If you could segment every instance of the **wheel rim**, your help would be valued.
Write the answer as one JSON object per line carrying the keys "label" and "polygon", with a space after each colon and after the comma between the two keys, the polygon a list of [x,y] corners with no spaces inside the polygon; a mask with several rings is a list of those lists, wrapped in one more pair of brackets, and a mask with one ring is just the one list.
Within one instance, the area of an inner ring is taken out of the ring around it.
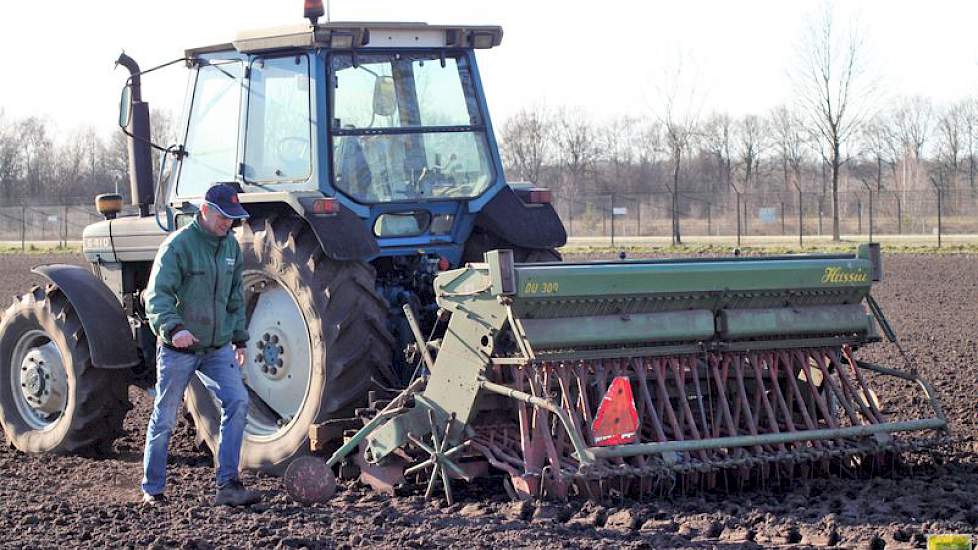
{"label": "wheel rim", "polygon": [[250,338],[246,348],[246,360],[243,368],[245,380],[251,395],[246,434],[252,439],[273,439],[289,427],[301,410],[308,396],[312,359],[309,330],[297,300],[285,286],[261,273],[246,273],[244,277],[246,292],[246,303],[251,311],[247,321]]}
{"label": "wheel rim", "polygon": [[11,361],[10,380],[14,401],[21,417],[31,429],[41,431],[49,429],[55,425],[64,412],[67,404],[68,389],[67,376],[62,355],[58,347],[43,330],[31,330],[22,335],[14,346]]}

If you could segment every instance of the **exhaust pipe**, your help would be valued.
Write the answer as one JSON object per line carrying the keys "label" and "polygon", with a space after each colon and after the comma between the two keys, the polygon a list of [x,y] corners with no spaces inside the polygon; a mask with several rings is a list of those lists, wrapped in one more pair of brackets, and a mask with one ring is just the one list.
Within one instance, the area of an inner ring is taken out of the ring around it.
{"label": "exhaust pipe", "polygon": [[150,123],[149,104],[141,100],[141,91],[140,70],[137,62],[123,52],[115,63],[122,65],[128,69],[131,75],[130,79],[132,110],[126,130],[128,134],[129,171],[131,198],[131,205],[139,207],[140,216],[149,216],[149,206],[154,203],[154,193],[152,177],[152,164],[150,142]]}

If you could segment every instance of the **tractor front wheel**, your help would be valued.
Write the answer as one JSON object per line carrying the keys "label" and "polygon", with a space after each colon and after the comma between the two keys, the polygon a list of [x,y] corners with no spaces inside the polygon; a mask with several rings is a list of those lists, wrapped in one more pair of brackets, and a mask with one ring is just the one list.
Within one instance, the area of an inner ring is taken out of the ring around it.
{"label": "tractor front wheel", "polygon": [[127,395],[128,378],[120,373],[96,368],[92,364],[87,337],[77,314],[61,290],[52,284],[45,289],[37,287],[17,300],[4,312],[0,326],[0,422],[7,440],[22,452],[67,454],[109,450],[113,441],[122,433],[124,415],[131,407]]}

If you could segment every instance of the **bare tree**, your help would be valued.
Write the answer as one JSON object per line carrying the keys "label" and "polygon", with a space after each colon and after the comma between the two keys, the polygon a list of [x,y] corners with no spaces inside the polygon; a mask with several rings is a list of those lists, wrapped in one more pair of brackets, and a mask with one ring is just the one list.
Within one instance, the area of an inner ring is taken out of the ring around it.
{"label": "bare tree", "polygon": [[601,160],[606,163],[610,172],[604,185],[610,190],[620,190],[629,191],[634,190],[634,180],[630,177],[636,157],[639,153],[637,145],[640,131],[639,120],[629,116],[618,116],[605,121],[598,129],[598,138]]}
{"label": "bare tree", "polygon": [[69,135],[65,141],[56,148],[53,170],[54,176],[46,185],[48,195],[56,196],[60,204],[69,204],[69,197],[76,197],[80,194],[82,187],[81,182],[87,171],[88,159],[88,152],[83,133],[76,131]]}
{"label": "bare tree", "polygon": [[13,204],[21,169],[20,145],[15,135],[15,126],[5,119],[4,112],[0,109],[0,207]]}
{"label": "bare tree", "polygon": [[696,133],[701,110],[703,98],[698,87],[698,76],[684,55],[680,54],[674,57],[674,63],[667,67],[658,87],[658,104],[656,110],[658,118],[663,128],[664,141],[671,157],[672,175],[670,182],[666,184],[672,200],[671,209],[672,241],[673,245],[681,244],[681,233],[678,213],[680,180],[684,152],[688,150]]}
{"label": "bare tree", "polygon": [[960,169],[963,162],[962,153],[965,130],[965,116],[963,104],[951,104],[942,109],[938,116],[937,123],[937,139],[935,155],[935,160],[943,166],[947,179],[948,185],[952,188],[956,188]]}
{"label": "bare tree", "polygon": [[730,188],[732,173],[732,144],[733,122],[730,116],[726,113],[714,113],[703,123],[703,129],[700,143],[713,164],[716,176],[715,181],[710,190],[715,193],[721,189],[725,191]]}
{"label": "bare tree", "polygon": [[968,180],[971,189],[973,193],[978,189],[976,185],[976,177],[978,177],[978,164],[976,164],[976,148],[978,148],[978,102],[972,97],[961,102],[962,109],[963,137],[963,152],[966,156]]}
{"label": "bare tree", "polygon": [[867,100],[874,88],[864,69],[864,43],[854,24],[847,33],[837,28],[831,4],[824,4],[820,13],[815,16],[806,30],[801,43],[796,68],[792,73],[800,108],[806,115],[807,122],[825,145],[826,155],[831,171],[833,214],[833,240],[840,240],[838,192],[840,169],[844,161],[843,154],[844,146],[869,113]]}
{"label": "bare tree", "polygon": [[[739,180],[740,186],[734,186],[734,190],[737,194],[738,228],[738,246],[742,226],[744,234],[750,229],[746,227],[747,219],[746,213],[748,206],[746,202],[742,202],[744,193],[754,188],[754,182],[763,149],[766,145],[764,124],[762,120],[756,115],[746,115],[734,124],[734,143],[736,159],[734,165],[735,176],[734,181]],[[743,227],[740,221],[743,214]],[[743,204],[743,213],[740,209]]]}
{"label": "bare tree", "polygon": [[544,107],[533,107],[522,109],[503,124],[502,138],[503,152],[508,166],[515,170],[516,177],[540,184],[544,164],[551,163],[554,127],[551,112]]}
{"label": "bare tree", "polygon": [[803,217],[803,188],[802,173],[805,160],[805,154],[808,143],[807,133],[797,115],[786,106],[782,105],[772,111],[770,117],[770,125],[775,142],[779,158],[781,162],[785,188],[789,188],[789,182],[797,194],[798,229],[799,233],[799,246],[803,245],[804,226]]}
{"label": "bare tree", "polygon": [[899,190],[904,211],[912,213],[915,205],[907,203],[907,195],[911,190],[919,191],[926,187],[928,181],[934,183],[928,178],[922,178],[922,174],[925,170],[924,161],[925,148],[931,137],[932,129],[933,107],[930,99],[917,96],[903,99],[892,113],[889,125],[893,134],[893,146],[900,163]]}
{"label": "bare tree", "polygon": [[555,138],[558,148],[558,157],[560,164],[568,179],[568,189],[571,193],[580,192],[584,182],[588,176],[593,174],[599,154],[595,132],[591,123],[582,115],[580,110],[561,109],[555,118]]}
{"label": "bare tree", "polygon": [[53,164],[52,160],[53,146],[48,133],[46,122],[40,118],[32,116],[19,122],[16,131],[16,137],[20,145],[25,171],[25,190],[26,196],[35,198],[43,196],[44,184],[51,180]]}

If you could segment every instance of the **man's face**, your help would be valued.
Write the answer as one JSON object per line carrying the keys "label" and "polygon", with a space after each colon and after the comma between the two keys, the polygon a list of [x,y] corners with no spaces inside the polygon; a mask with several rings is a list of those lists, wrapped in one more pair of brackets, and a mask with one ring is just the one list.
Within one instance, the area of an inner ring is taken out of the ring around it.
{"label": "man's face", "polygon": [[221,237],[226,236],[233,224],[233,219],[223,216],[217,209],[212,208],[209,204],[205,203],[201,205],[201,225],[208,231],[217,236]]}

